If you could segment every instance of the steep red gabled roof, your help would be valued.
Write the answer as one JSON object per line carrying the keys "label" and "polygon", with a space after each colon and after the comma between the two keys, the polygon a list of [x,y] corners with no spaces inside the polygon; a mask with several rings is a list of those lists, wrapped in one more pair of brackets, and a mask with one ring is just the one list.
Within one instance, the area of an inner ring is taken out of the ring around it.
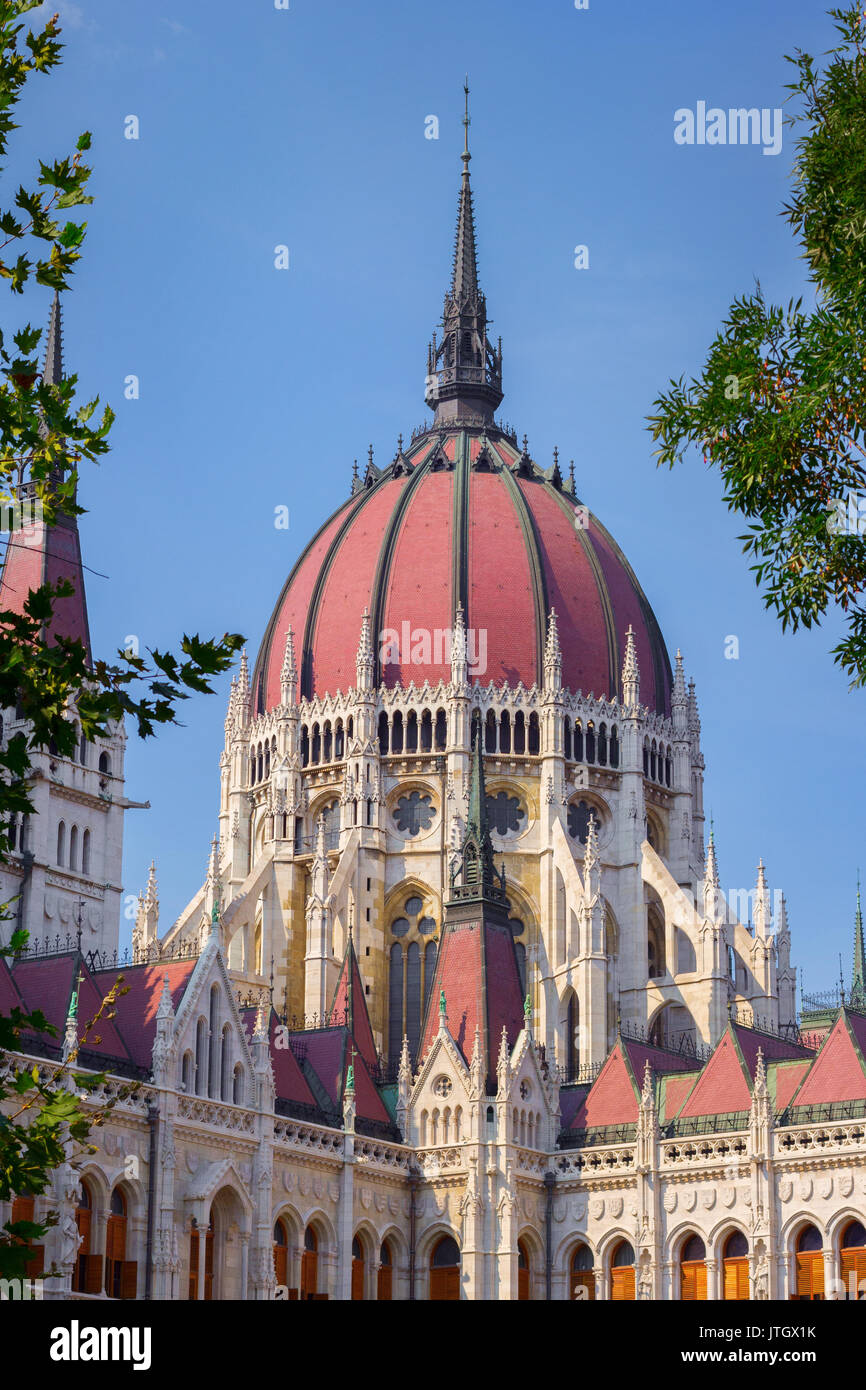
{"label": "steep red gabled roof", "polygon": [[775,1089],[775,1109],[780,1112],[786,1109],[814,1062],[813,1058],[803,1060],[774,1063],[768,1070],[768,1082],[772,1076]]}
{"label": "steep red gabled roof", "polygon": [[116,1024],[136,1065],[146,1067],[151,1066],[153,1045],[156,1032],[156,1016],[163,989],[164,977],[168,977],[173,1009],[177,1011],[195,967],[196,960],[186,960],[128,966],[113,970],[96,971],[93,977],[97,988],[104,998],[121,973],[128,993],[118,998]]}
{"label": "steep red gabled roof", "polygon": [[843,1011],[825,1040],[800,1088],[795,1094],[791,1103],[795,1106],[825,1104],[866,1098],[866,1067],[864,1063],[864,1050],[866,1046],[866,1019]]}
{"label": "steep red gabled roof", "polygon": [[332,1025],[349,1027],[352,1032],[356,1050],[371,1067],[377,1064],[378,1056],[365,999],[365,992],[353,943],[350,936],[333,999],[330,1015]]}
{"label": "steep red gabled roof", "polygon": [[5,957],[0,957],[0,1011],[7,1015],[15,1006],[25,1010],[25,1005],[12,976]]}
{"label": "steep red gabled roof", "polygon": [[688,1071],[694,1064],[694,1059],[668,1052],[644,1043],[618,1037],[584,1101],[575,1112],[571,1128],[578,1129],[609,1126],[637,1122],[639,1103],[646,1062],[655,1073]]}
{"label": "steep red gabled roof", "polygon": [[355,1100],[357,1116],[390,1125],[391,1119],[370,1074],[363,1055],[357,1049],[353,1052],[351,1035],[346,1027],[334,1027],[307,1032],[300,1036],[305,1064],[312,1069],[336,1112],[341,1112],[348,1068],[352,1061],[354,1066]]}
{"label": "steep red gabled roof", "polygon": [[[83,960],[76,952],[60,956],[23,959],[14,964],[15,982],[29,1009],[41,1009],[47,1019],[58,1031],[57,1042],[62,1042],[71,996],[80,970],[81,977],[78,1002],[78,1037],[82,1038],[85,1024],[96,1015],[110,986],[102,989],[98,986]],[[86,1051],[129,1061],[133,1060],[115,1022],[104,1015],[81,1043]]]}
{"label": "steep red gabled roof", "polygon": [[487,1075],[495,1075],[503,1026],[512,1048],[523,1026],[523,1003],[512,935],[507,923],[490,922],[480,905],[475,920],[446,924],[442,936],[426,1013],[420,1056],[426,1055],[438,1032],[440,989],[445,995],[449,1031],[467,1062],[471,1059],[476,1027],[480,1029],[487,1046]]}
{"label": "steep red gabled roof", "polygon": [[[288,1033],[284,1030],[278,1034],[277,1030],[283,1028],[276,1012],[271,1008],[269,1024],[269,1046],[276,1096],[280,1099],[315,1106],[316,1100],[304,1076],[301,1068],[288,1042]],[[255,1031],[257,1010],[254,1006],[240,1010],[247,1038],[251,1041]]]}
{"label": "steep red gabled roof", "polygon": [[752,1092],[759,1050],[766,1060],[801,1059],[808,1062],[813,1054],[800,1044],[746,1027],[730,1021],[680,1113],[683,1118],[749,1111],[751,1107]]}

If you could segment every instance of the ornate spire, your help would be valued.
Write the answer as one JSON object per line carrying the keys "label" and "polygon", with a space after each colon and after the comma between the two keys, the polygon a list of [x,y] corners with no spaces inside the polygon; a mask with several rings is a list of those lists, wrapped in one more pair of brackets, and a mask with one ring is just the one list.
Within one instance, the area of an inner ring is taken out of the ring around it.
{"label": "ornate spire", "polygon": [[685,731],[688,726],[688,700],[686,690],[682,656],[679,648],[676,654],[674,679],[671,702],[672,719],[676,730]]}
{"label": "ornate spire", "polygon": [[548,620],[548,626],[544,662],[544,682],[545,688],[552,691],[561,689],[562,681],[562,656],[558,633],[557,617],[555,609],[551,608]]}
{"label": "ornate spire", "polygon": [[239,722],[243,727],[249,722],[251,703],[250,680],[247,654],[245,647],[242,652],[238,680],[236,699],[236,710]]}
{"label": "ornate spire", "polygon": [[864,935],[861,902],[860,881],[858,872],[857,889],[857,904],[855,918],[854,951],[853,971],[852,976],[851,1002],[857,1007],[863,1007],[866,1003],[866,947],[864,947]]}
{"label": "ornate spire", "polygon": [[457,687],[462,687],[466,685],[467,677],[467,641],[464,614],[462,605],[458,603],[452,634],[451,649],[451,677],[453,685]]}
{"label": "ornate spire", "polygon": [[693,679],[688,682],[687,714],[688,729],[694,743],[698,743],[700,739],[701,726],[695,689],[695,683]]}
{"label": "ornate spire", "polygon": [[767,936],[771,929],[771,918],[770,905],[763,860],[760,859],[758,868],[753,918],[754,922],[754,931],[756,936]]}
{"label": "ornate spire", "polygon": [[362,618],[361,631],[356,659],[356,685],[358,690],[369,690],[373,689],[374,671],[374,656],[371,637],[370,619],[369,610],[365,608]]}
{"label": "ornate spire", "polygon": [[428,381],[426,399],[435,412],[435,424],[476,417],[490,423],[502,398],[501,382],[502,366],[501,342],[495,349],[488,343],[486,303],[478,283],[475,225],[469,170],[470,155],[468,140],[469,119],[468,108],[468,78],[464,87],[465,98],[463,166],[459,199],[451,288],[445,297],[442,326],[442,342],[437,345],[435,333],[428,352]]}
{"label": "ornate spire", "polygon": [[80,986],[84,978],[79,967],[79,969],[69,1003],[66,1022],[62,1055],[62,1060],[66,1061],[76,1050],[78,1046],[77,1021]]}
{"label": "ornate spire", "polygon": [[46,352],[42,380],[45,385],[57,385],[63,380],[62,347],[62,326],[61,305],[59,292],[55,291],[51,307],[46,342]]}
{"label": "ornate spire", "polygon": [[639,705],[640,685],[640,678],[633,629],[630,624],[626,636],[626,644],[622,674],[622,684],[623,704],[628,708],[637,709]]}
{"label": "ornate spire", "polygon": [[169,984],[169,978],[166,973],[163,977],[163,987],[156,1015],[157,1020],[169,1019],[173,1020],[175,1015],[171,991]]}
{"label": "ornate spire", "polygon": [[473,714],[472,761],[471,766],[466,830],[459,865],[452,870],[451,890],[452,900],[485,898],[497,902],[505,901],[504,873],[497,873],[494,863],[492,840],[490,836],[481,745],[482,741],[480,714],[476,709]]}
{"label": "ornate spire", "polygon": [[296,702],[297,678],[297,671],[294,646],[294,638],[293,629],[290,624],[287,631],[283,662],[281,672],[281,703],[285,706],[293,706]]}

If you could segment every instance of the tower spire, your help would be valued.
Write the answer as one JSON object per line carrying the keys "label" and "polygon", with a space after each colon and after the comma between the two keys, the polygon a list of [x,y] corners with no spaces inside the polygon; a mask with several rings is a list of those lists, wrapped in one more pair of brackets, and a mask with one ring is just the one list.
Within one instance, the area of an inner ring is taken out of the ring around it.
{"label": "tower spire", "polygon": [[487,340],[488,323],[485,298],[479,287],[474,213],[469,170],[469,89],[468,75],[464,85],[464,145],[451,285],[444,302],[441,342],[437,344],[435,334],[428,352],[427,404],[435,411],[434,424],[465,422],[491,423],[501,401],[502,352],[498,345],[494,348]]}
{"label": "tower spire", "polygon": [[858,871],[857,888],[857,904],[855,918],[854,951],[851,997],[852,1004],[856,1007],[866,1007],[866,946],[864,946],[864,935],[861,902],[860,877]]}
{"label": "tower spire", "polygon": [[43,385],[59,385],[63,378],[62,349],[62,329],[61,306],[59,292],[55,291],[50,311],[46,343],[45,362],[42,375]]}

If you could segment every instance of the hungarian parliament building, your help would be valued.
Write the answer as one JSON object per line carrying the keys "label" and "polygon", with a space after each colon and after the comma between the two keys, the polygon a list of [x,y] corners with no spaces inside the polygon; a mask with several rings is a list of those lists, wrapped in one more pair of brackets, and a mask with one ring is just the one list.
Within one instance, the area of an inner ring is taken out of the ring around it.
{"label": "hungarian parliament building", "polygon": [[[194,1300],[776,1300],[856,1297],[866,1276],[866,965],[858,895],[850,985],[798,1005],[786,900],[757,865],[755,890],[734,904],[721,893],[717,837],[705,822],[699,703],[678,651],[673,662],[647,597],[615,539],[580,499],[573,468],[533,458],[528,441],[500,419],[503,362],[479,284],[468,141],[464,148],[451,282],[426,362],[427,423],[399,440],[385,467],[369,458],[287,575],[252,666],[244,655],[231,687],[219,760],[218,816],[202,830],[201,880],[175,922],[161,923],[156,869],[139,895],[131,953],[120,955],[125,730],[78,742],[75,758],[36,753],[30,817],[16,823],[0,886],[29,945],[0,964],[0,1011],[41,1009],[58,1033],[20,1038],[28,1064],[105,1074],[84,1105],[109,1108],[89,1154],[71,1144],[47,1191],[0,1204],[0,1221],[58,1215],[28,1266],[48,1298]],[[53,631],[91,646],[77,520],[65,516],[8,545],[0,607],[16,609],[34,583],[71,577],[76,594],[57,603]],[[60,297],[54,297],[43,378],[50,384],[64,375]],[[88,1027],[119,974],[126,989],[112,1017]],[[9,708],[3,738],[24,727]]]}

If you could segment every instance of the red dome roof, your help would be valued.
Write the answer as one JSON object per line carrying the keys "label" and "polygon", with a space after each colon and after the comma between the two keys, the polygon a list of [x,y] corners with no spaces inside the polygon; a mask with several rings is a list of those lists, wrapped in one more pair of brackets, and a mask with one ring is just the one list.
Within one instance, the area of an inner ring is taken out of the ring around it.
{"label": "red dome roof", "polygon": [[544,473],[498,427],[457,427],[421,434],[381,475],[374,469],[316,534],[291,571],[270,621],[257,660],[253,687],[258,711],[277,706],[287,630],[291,625],[301,669],[300,695],[310,697],[345,691],[356,684],[356,657],[364,610],[369,610],[376,662],[375,683],[391,686],[451,680],[449,634],[460,603],[469,634],[470,680],[475,683],[541,685],[548,613],[556,610],[562,655],[563,686],[598,696],[619,696],[625,633],[633,626],[641,677],[641,701],[659,712],[668,713],[672,680],[670,663],[656,619],[625,557],[604,527],[583,508],[555,468]]}

